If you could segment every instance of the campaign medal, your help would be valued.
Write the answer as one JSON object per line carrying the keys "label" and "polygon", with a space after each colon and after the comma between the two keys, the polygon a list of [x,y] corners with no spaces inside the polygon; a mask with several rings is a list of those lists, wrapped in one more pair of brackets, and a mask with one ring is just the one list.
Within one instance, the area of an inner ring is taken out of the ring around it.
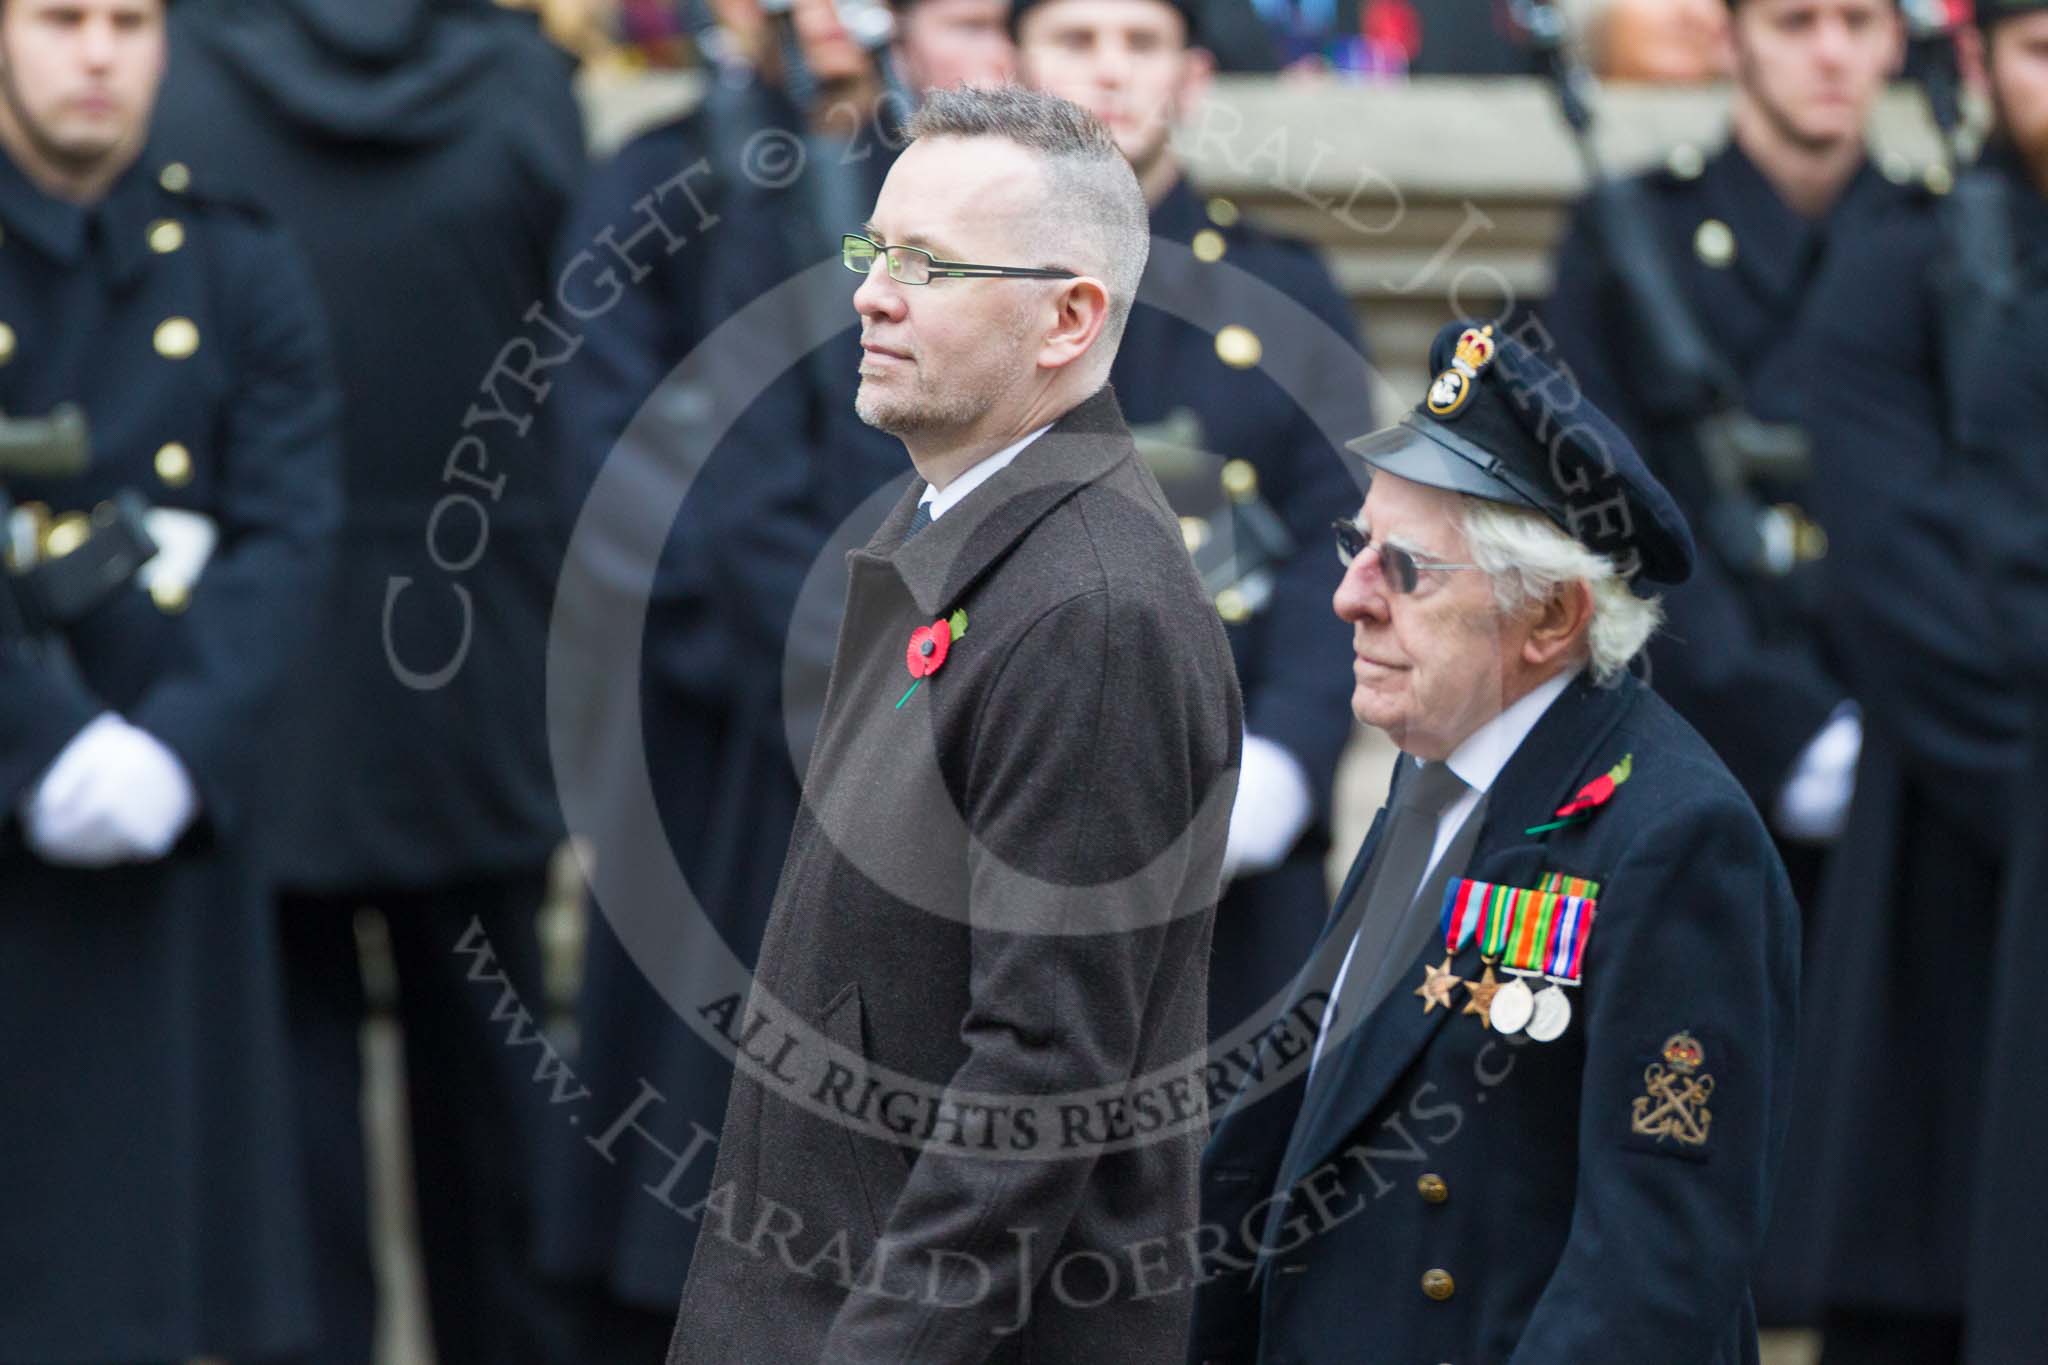
{"label": "campaign medal", "polygon": [[1513,973],[1510,980],[1500,988],[1493,1000],[1491,1024],[1500,1033],[1511,1036],[1522,1031],[1530,1021],[1534,1010],[1534,996],[1521,974]]}
{"label": "campaign medal", "polygon": [[[1557,894],[1558,904],[1543,961],[1543,974],[1548,985],[1535,995],[1526,1031],[1531,1040],[1548,1043],[1562,1037],[1569,1027],[1573,1011],[1565,988],[1579,986],[1585,946],[1597,911],[1597,901],[1587,894]],[[1579,879],[1560,879],[1583,888],[1590,885]],[[1547,875],[1544,883],[1548,891],[1552,879]]]}
{"label": "campaign medal", "polygon": [[[1476,933],[1484,917],[1489,887],[1485,884],[1462,879],[1452,883],[1447,889],[1439,920],[1444,930],[1446,953],[1453,958]],[[1480,978],[1464,981],[1469,995],[1462,1013],[1479,1016],[1483,1027],[1489,1023],[1492,1003],[1500,987],[1489,959],[1483,959],[1483,970]]]}
{"label": "campaign medal", "polygon": [[[1547,873],[1539,890],[1533,890],[1460,879],[1447,889],[1441,916],[1447,954],[1454,956],[1476,936],[1484,970],[1478,978],[1466,981],[1468,997],[1463,1013],[1479,1016],[1482,1025],[1508,1036],[1524,1032],[1537,1042],[1555,1041],[1568,1030],[1573,1010],[1564,988],[1578,986],[1585,948],[1597,907],[1598,883]],[[1548,984],[1539,992],[1528,983],[1538,976]],[[1496,965],[1510,978],[1503,982],[1495,976]]]}
{"label": "campaign medal", "polygon": [[1487,889],[1485,920],[1481,932],[1481,955],[1486,962],[1505,962],[1511,978],[1493,993],[1487,1024],[1504,1035],[1512,1035],[1522,1030],[1528,1022],[1532,1009],[1532,994],[1509,957],[1520,929],[1527,898],[1531,893],[1515,887],[1493,886]]}

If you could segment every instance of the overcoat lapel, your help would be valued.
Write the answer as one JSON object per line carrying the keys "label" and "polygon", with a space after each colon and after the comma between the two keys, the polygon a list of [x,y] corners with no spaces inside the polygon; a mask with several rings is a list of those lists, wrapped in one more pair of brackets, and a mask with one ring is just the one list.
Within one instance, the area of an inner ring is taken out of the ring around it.
{"label": "overcoat lapel", "polygon": [[[1582,785],[1602,743],[1636,702],[1643,685],[1630,676],[1614,687],[1597,688],[1581,677],[1551,706],[1507,764],[1489,792],[1485,819],[1464,877],[1532,888],[1545,868],[1546,844],[1524,833],[1531,826],[1541,824]],[[1289,1189],[1339,1147],[1371,1116],[1455,1009],[1424,1010],[1411,993],[1397,989],[1319,1065],[1340,1067],[1296,1122],[1303,1129],[1292,1146],[1280,1188]],[[1433,939],[1411,966],[1419,983],[1422,961],[1439,961],[1443,947]],[[1364,849],[1349,881],[1354,881],[1374,850]]]}

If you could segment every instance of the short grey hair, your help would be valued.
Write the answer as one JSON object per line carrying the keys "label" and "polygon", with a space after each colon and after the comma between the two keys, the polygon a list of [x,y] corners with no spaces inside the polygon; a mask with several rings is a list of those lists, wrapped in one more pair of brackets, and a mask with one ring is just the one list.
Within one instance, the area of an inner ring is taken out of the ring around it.
{"label": "short grey hair", "polygon": [[1109,312],[1100,341],[1105,371],[1126,324],[1150,250],[1150,213],[1133,172],[1107,127],[1081,107],[1056,96],[1016,86],[988,88],[959,88],[933,91],[906,124],[909,137],[999,138],[1033,153],[1042,166],[1050,202],[1044,220],[1049,236],[1082,254],[1068,266],[1094,266],[1082,273],[1099,275],[1109,289]]}
{"label": "short grey hair", "polygon": [[1639,597],[1612,560],[1582,545],[1539,513],[1462,495],[1461,526],[1470,560],[1489,574],[1499,610],[1512,615],[1545,600],[1568,583],[1584,580],[1592,591],[1593,609],[1586,640],[1587,662],[1595,682],[1604,685],[1617,680],[1663,622],[1663,609],[1659,599]]}

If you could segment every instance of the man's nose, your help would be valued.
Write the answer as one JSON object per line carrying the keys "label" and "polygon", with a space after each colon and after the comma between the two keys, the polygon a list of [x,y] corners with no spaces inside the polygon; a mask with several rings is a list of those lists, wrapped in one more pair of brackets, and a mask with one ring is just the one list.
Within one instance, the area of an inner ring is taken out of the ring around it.
{"label": "man's nose", "polygon": [[116,50],[116,32],[110,20],[101,20],[84,23],[80,37],[82,58],[88,67],[101,69],[112,65]]}
{"label": "man's nose", "polygon": [[1840,66],[1847,61],[1853,46],[1853,36],[1847,21],[1839,16],[1826,16],[1819,21],[1814,38],[1814,51],[1816,59],[1825,67],[1832,69]]}
{"label": "man's nose", "polygon": [[1346,570],[1333,595],[1333,608],[1339,619],[1351,623],[1386,620],[1390,610],[1390,601],[1383,573],[1379,570],[1377,555],[1366,553],[1358,556]]}
{"label": "man's nose", "polygon": [[1131,67],[1131,54],[1124,44],[1114,41],[1105,41],[1099,46],[1096,56],[1096,75],[1098,83],[1107,88],[1120,88],[1129,82]]}
{"label": "man's nose", "polygon": [[873,316],[899,321],[907,309],[907,300],[903,287],[888,275],[885,259],[878,255],[870,267],[864,281],[856,290],[852,300],[857,312],[862,317]]}

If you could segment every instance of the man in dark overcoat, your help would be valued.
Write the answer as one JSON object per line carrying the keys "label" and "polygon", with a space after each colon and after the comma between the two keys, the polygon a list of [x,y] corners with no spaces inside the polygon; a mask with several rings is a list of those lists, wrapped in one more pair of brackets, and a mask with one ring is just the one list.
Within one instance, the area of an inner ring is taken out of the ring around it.
{"label": "man in dark overcoat", "polygon": [[[1309,245],[1245,223],[1229,199],[1201,196],[1186,179],[1169,137],[1206,93],[1211,61],[1196,6],[1165,0],[1021,0],[1010,9],[1027,81],[1085,106],[1112,129],[1146,192],[1155,242],[1112,378],[1122,410],[1134,424],[1181,424],[1221,465],[1222,477],[1283,524],[1289,544],[1269,550],[1239,544],[1236,575],[1214,593],[1237,664],[1247,715],[1245,752],[1226,863],[1229,888],[1218,909],[1210,995],[1212,1041],[1259,1026],[1307,955],[1325,919],[1332,791],[1337,763],[1352,732],[1344,682],[1345,640],[1327,610],[1325,527],[1354,494],[1335,443],[1371,426],[1366,368],[1349,304]],[[1232,522],[1194,503],[1196,544],[1237,534]]]}
{"label": "man in dark overcoat", "polygon": [[1351,443],[1371,473],[1363,512],[1339,525],[1338,614],[1354,627],[1353,710],[1402,748],[1390,801],[1367,840],[1261,1070],[1233,1101],[1204,1156],[1202,1283],[1190,1361],[1224,1363],[1465,1361],[1755,1364],[1759,1347],[1747,1273],[1762,1236],[1788,1112],[1799,924],[1788,882],[1757,812],[1699,736],[1626,670],[1658,619],[1630,582],[1681,583],[1694,562],[1686,524],[1622,435],[1548,365],[1485,326],[1453,324],[1437,337],[1429,396],[1398,426]]}
{"label": "man in dark overcoat", "polygon": [[902,438],[920,476],[857,553],[828,697],[751,996],[724,1009],[742,1051],[670,1361],[1178,1360],[1184,1348],[1189,1295],[1136,1272],[1129,1249],[1190,1227],[1205,1106],[1193,1082],[1204,1050],[1206,956],[1242,715],[1227,645],[1156,483],[1139,460],[1104,381],[1149,242],[1142,195],[1107,130],[1066,102],[1014,89],[933,95],[844,260],[866,276],[854,300],[862,321],[861,418]]}
{"label": "man in dark overcoat", "polygon": [[[676,1212],[704,1196],[715,1138],[733,1077],[730,1050],[694,1030],[661,993],[693,962],[725,950],[751,965],[775,893],[844,597],[844,550],[865,542],[908,477],[900,442],[857,419],[858,320],[845,305],[837,238],[871,203],[898,145],[900,108],[873,95],[874,60],[837,33],[817,38],[808,16],[831,10],[826,0],[802,0],[799,52],[820,81],[808,108],[758,4],[725,0],[714,6],[727,42],[717,77],[696,107],[637,136],[594,172],[563,236],[561,270],[581,347],[557,370],[542,419],[580,484],[624,470],[656,482],[664,471],[695,467],[698,475],[664,537],[641,630],[645,651],[637,687],[642,723],[586,745],[594,789],[616,790],[610,767],[644,760],[652,776],[661,840],[612,838],[612,820],[577,829],[610,867],[671,856],[687,881],[697,915],[655,898],[670,946],[653,953],[629,948],[631,896],[594,896],[577,1015],[576,1081],[592,1094],[579,1124],[558,1112],[541,1193],[540,1263],[587,1328],[578,1358],[632,1363],[661,1355],[698,1229]],[[909,90],[1001,81],[1010,69],[1003,0],[910,0],[896,8],[895,66]],[[801,357],[781,319],[727,327],[738,314],[819,263],[830,273],[817,301],[830,335]],[[812,140],[793,179],[754,169],[749,146],[784,135]],[[705,418],[713,396],[766,370],[778,375],[726,429]],[[578,531],[578,563],[620,540],[601,517]],[[827,220],[824,204],[857,186],[854,208]],[[713,358],[716,374],[681,367],[692,353]]]}
{"label": "man in dark overcoat", "polygon": [[[8,1092],[0,1178],[0,1358],[15,1362],[154,1362],[205,1356],[269,1359],[306,1343],[314,1326],[278,949],[260,859],[270,824],[259,786],[275,699],[292,657],[314,628],[336,514],[336,391],[316,296],[299,257],[267,214],[144,148],[166,49],[157,0],[6,0],[0,21],[0,411],[27,418],[75,403],[88,423],[92,462],[81,472],[0,476],[21,514],[10,519],[0,667],[0,1024]],[[134,576],[125,571],[116,499],[134,498],[157,553]]]}

